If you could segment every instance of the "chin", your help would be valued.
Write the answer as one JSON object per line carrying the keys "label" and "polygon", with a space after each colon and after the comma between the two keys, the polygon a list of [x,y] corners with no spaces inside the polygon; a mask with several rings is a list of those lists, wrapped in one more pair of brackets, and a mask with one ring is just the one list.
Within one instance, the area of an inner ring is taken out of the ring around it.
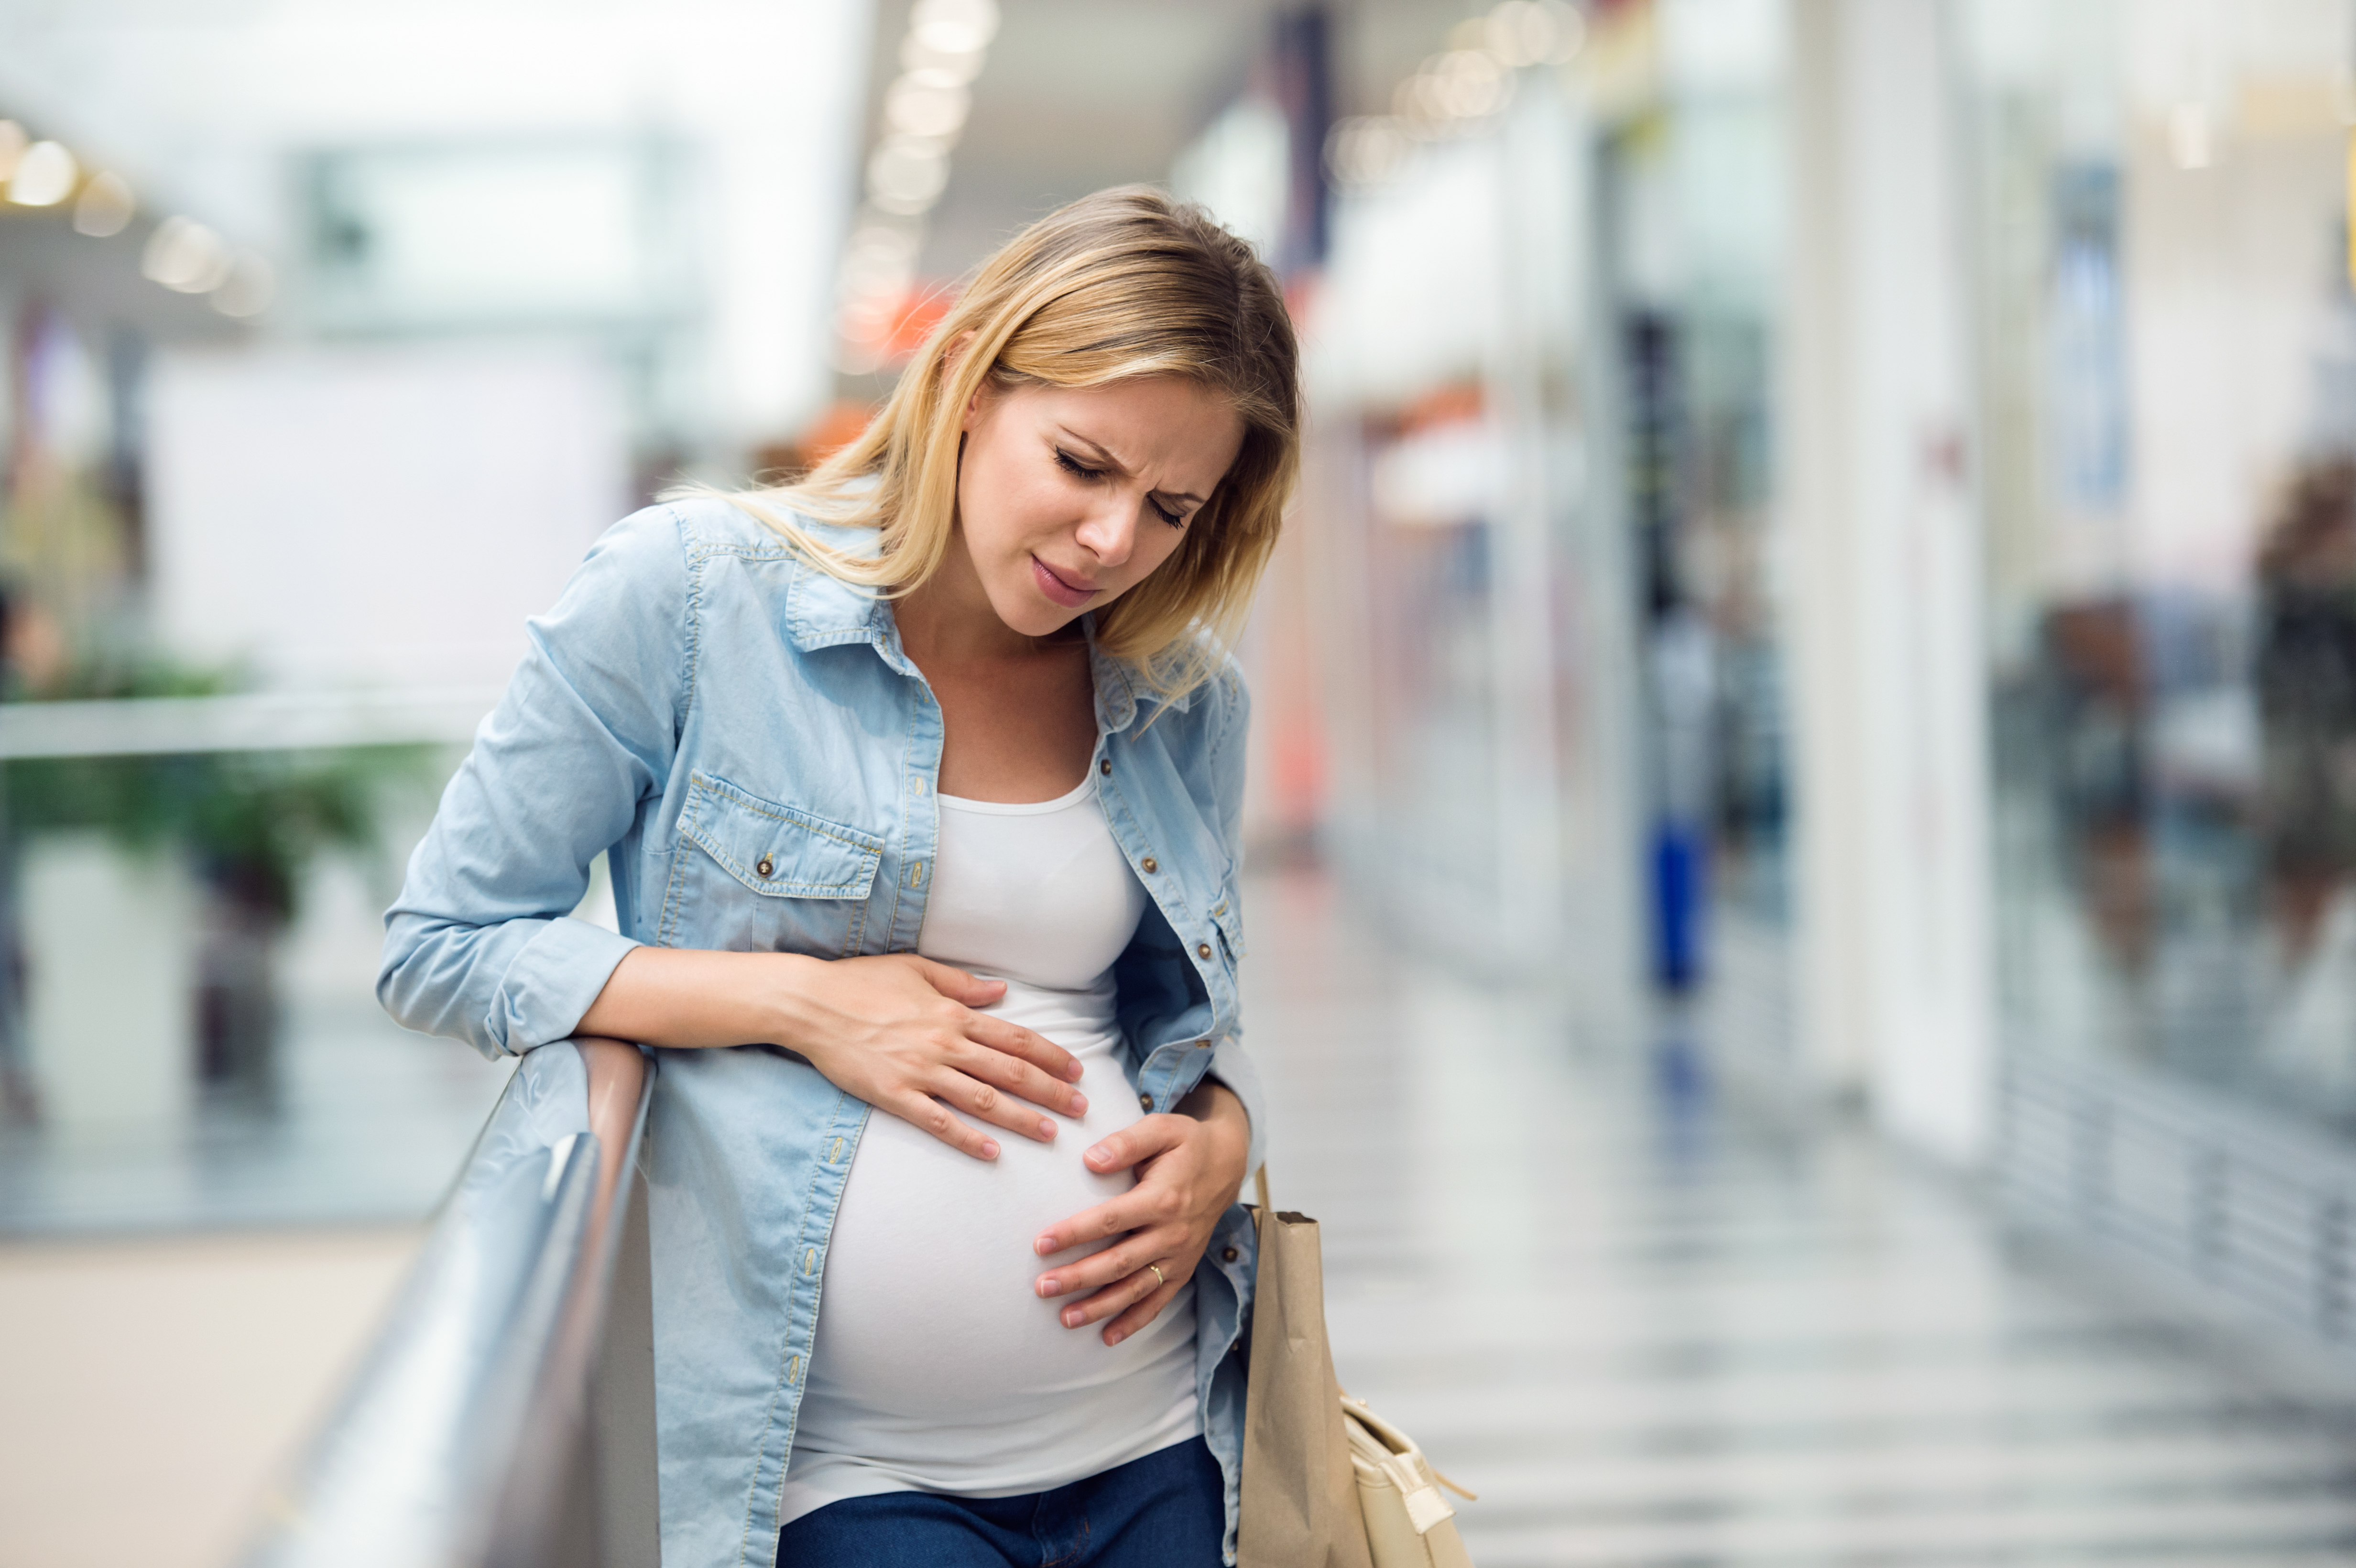
{"label": "chin", "polygon": [[1055,634],[1080,618],[1087,609],[1069,609],[1046,601],[1025,583],[1012,592],[991,595],[992,606],[1008,628],[1028,637],[1044,637]]}

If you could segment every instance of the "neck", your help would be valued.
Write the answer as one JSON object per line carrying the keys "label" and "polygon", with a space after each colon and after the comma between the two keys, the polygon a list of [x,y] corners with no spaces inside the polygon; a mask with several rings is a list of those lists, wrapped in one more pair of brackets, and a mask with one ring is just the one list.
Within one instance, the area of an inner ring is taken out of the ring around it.
{"label": "neck", "polygon": [[941,567],[924,583],[895,602],[894,612],[903,646],[919,667],[976,665],[1035,656],[1045,643],[1008,627],[990,602],[959,532],[954,532]]}

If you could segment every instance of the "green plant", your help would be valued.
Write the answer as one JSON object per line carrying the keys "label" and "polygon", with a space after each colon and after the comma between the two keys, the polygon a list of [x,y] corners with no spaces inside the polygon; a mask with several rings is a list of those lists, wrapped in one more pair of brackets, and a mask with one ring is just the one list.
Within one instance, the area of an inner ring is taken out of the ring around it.
{"label": "green plant", "polygon": [[[373,746],[312,752],[253,752],[16,760],[5,765],[4,810],[9,833],[20,841],[39,832],[101,830],[132,854],[184,851],[201,877],[239,902],[284,924],[295,913],[305,869],[322,850],[336,850],[372,862],[381,852],[378,827],[386,795],[427,781],[435,750],[425,746]],[[112,681],[76,682],[73,697],[212,696],[229,685],[225,677],[155,666]]]}

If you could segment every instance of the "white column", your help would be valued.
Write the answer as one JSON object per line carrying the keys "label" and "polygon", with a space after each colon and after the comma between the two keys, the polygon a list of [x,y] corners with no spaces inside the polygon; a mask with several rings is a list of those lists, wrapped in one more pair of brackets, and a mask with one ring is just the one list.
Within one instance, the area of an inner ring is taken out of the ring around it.
{"label": "white column", "polygon": [[1889,1132],[1947,1158],[1971,1162],[1986,1147],[1995,1087],[1980,539],[1969,474],[1966,291],[1947,13],[1940,0],[1793,0],[1791,272],[1786,314],[1781,504],[1791,543],[1800,1052],[1815,1087],[1834,1095],[1862,1093]]}

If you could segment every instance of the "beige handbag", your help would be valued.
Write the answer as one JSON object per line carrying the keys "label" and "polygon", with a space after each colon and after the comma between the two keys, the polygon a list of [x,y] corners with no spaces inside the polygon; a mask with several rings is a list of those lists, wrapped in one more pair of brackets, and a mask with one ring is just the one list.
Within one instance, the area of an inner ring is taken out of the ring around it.
{"label": "beige handbag", "polygon": [[1454,1510],[1440,1494],[1442,1485],[1471,1501],[1477,1499],[1433,1469],[1418,1446],[1402,1432],[1344,1393],[1342,1403],[1362,1516],[1374,1568],[1472,1568],[1453,1520]]}
{"label": "beige handbag", "polygon": [[1323,1311],[1322,1258],[1316,1222],[1301,1214],[1272,1211],[1264,1167],[1257,1175],[1258,1249],[1243,1449],[1237,1568],[1472,1568],[1440,1486],[1473,1498],[1435,1471],[1410,1438],[1342,1392],[1334,1376]]}

